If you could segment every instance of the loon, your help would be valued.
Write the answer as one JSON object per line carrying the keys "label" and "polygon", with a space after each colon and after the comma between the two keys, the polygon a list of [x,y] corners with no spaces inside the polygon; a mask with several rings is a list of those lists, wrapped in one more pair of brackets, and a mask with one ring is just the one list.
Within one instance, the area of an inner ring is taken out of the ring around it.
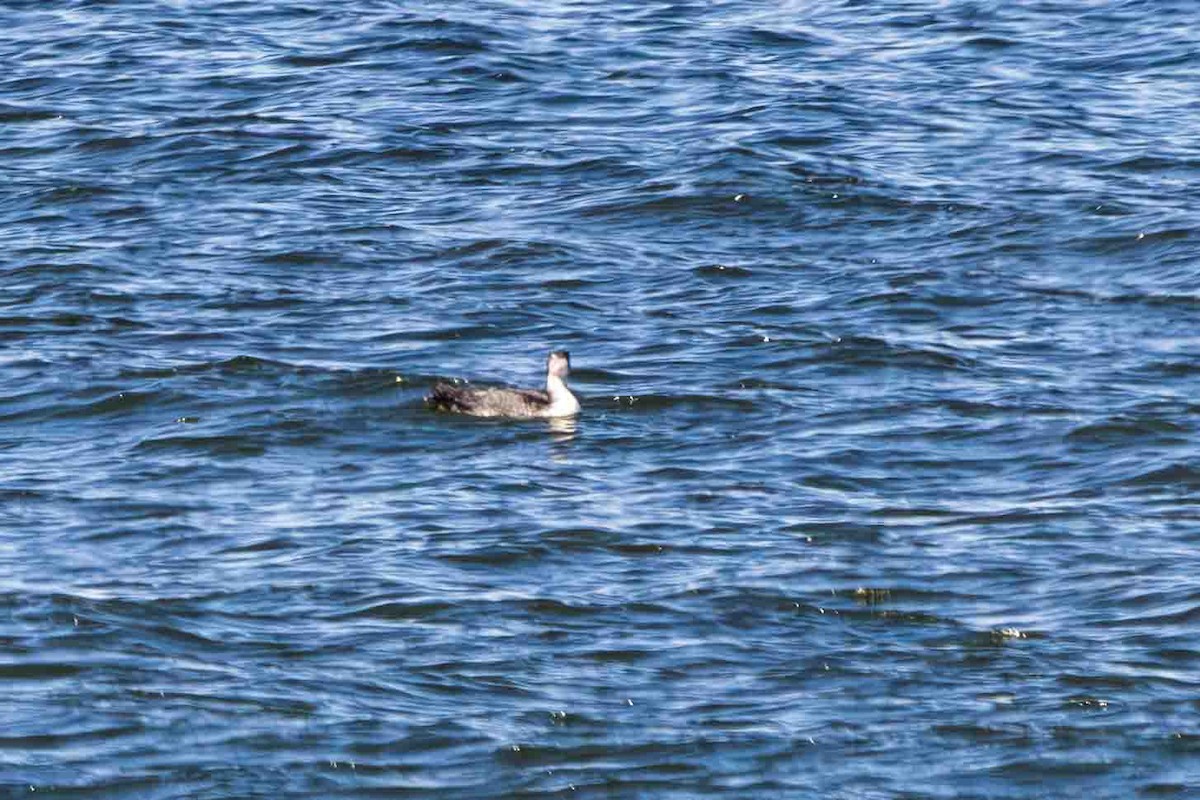
{"label": "loon", "polygon": [[501,388],[470,388],[438,383],[424,400],[436,410],[448,411],[483,417],[542,418],[568,417],[578,414],[581,405],[565,383],[570,370],[569,352],[556,350],[548,356],[546,390]]}

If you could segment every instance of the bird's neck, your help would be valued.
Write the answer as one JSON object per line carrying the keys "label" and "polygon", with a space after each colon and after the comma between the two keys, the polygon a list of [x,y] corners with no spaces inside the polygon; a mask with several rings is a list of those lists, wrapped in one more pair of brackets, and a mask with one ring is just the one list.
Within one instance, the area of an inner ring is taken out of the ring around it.
{"label": "bird's neck", "polygon": [[547,380],[547,392],[550,402],[546,415],[551,417],[570,416],[578,413],[580,409],[580,404],[578,400],[568,388],[564,380],[560,377],[548,375]]}
{"label": "bird's neck", "polygon": [[552,402],[557,399],[572,396],[565,382],[562,378],[555,375],[547,375],[547,392]]}

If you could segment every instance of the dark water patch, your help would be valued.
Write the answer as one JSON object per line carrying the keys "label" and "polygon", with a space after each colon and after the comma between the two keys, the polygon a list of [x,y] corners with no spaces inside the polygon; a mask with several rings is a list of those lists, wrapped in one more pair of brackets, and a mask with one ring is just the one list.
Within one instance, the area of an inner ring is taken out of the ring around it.
{"label": "dark water patch", "polygon": [[753,47],[759,45],[763,45],[769,48],[778,48],[790,51],[797,49],[803,49],[831,44],[829,40],[823,38],[814,31],[806,30],[789,30],[785,31],[772,29],[754,28],[743,33],[744,37],[747,41],[747,46]]}
{"label": "dark water patch", "polygon": [[742,213],[742,206],[734,200],[734,195],[672,193],[643,199],[632,199],[594,204],[583,211],[585,217],[619,218],[624,217],[630,218],[651,217],[686,224],[694,224],[695,219],[702,219],[707,216],[716,217],[729,216]]}
{"label": "dark water patch", "polygon": [[[320,371],[313,368],[246,355],[238,355],[225,359],[187,363],[182,363],[176,366],[128,367],[119,372],[119,377],[130,379],[155,379],[214,373],[221,375],[250,377],[293,374]],[[205,340],[211,337],[201,335],[187,338],[195,340]]]}
{"label": "dark water patch", "polygon": [[[608,282],[603,280],[595,280],[564,278],[557,278],[543,281],[541,286],[547,290],[554,291],[584,290],[598,287]],[[594,310],[597,306],[572,303],[572,308]]]}
{"label": "dark water patch", "polygon": [[207,309],[219,309],[233,312],[244,311],[263,311],[293,309],[304,304],[304,297],[293,292],[285,292],[266,294],[251,292],[240,292],[204,303],[201,307]]}
{"label": "dark water patch", "polygon": [[734,266],[717,264],[713,265],[698,267],[693,270],[693,273],[699,277],[708,278],[743,278],[751,276],[753,273],[749,270]]}
{"label": "dark water patch", "polygon": [[61,186],[45,190],[38,199],[39,205],[50,205],[84,203],[99,199],[116,196],[116,190],[107,186],[99,185],[73,185]]}
{"label": "dark water patch", "polygon": [[23,107],[15,105],[2,104],[0,108],[0,122],[5,123],[40,122],[60,119],[62,116],[61,112],[54,110]]}
{"label": "dark water patch", "polygon": [[133,412],[147,406],[163,403],[168,397],[167,393],[160,391],[137,391],[127,390],[108,395],[100,399],[81,406],[76,406],[65,411],[60,415],[67,418],[82,417],[91,417],[96,415],[121,414]]}
{"label": "dark water patch", "polygon": [[457,608],[449,603],[437,601],[413,602],[386,601],[375,603],[347,612],[345,619],[371,619],[404,621],[409,620],[428,620],[453,614]]}
{"label": "dark water patch", "polygon": [[893,343],[872,337],[860,336],[840,337],[833,342],[817,344],[813,349],[813,356],[816,360],[854,367],[881,367],[914,368],[941,370],[956,370],[967,369],[973,366],[973,360],[964,355],[928,347],[917,347]]}
{"label": "dark water patch", "polygon": [[[401,163],[422,163],[445,160],[453,157],[458,154],[453,149],[433,147],[397,146],[378,151],[372,154],[372,158],[384,161],[393,161]],[[344,156],[339,160],[344,163],[346,157]]]}
{"label": "dark water patch", "polygon": [[140,726],[133,725],[119,726],[112,726],[86,730],[74,730],[68,733],[59,733],[0,736],[0,750],[5,749],[12,751],[36,750],[45,750],[60,747],[77,746],[91,742],[104,742],[138,734],[142,730]]}
{"label": "dark water patch", "polygon": [[172,372],[179,372],[188,374],[201,373],[213,371],[229,375],[254,375],[291,373],[304,371],[304,367],[280,361],[246,355],[238,355],[224,360],[190,364],[173,369]]}
{"label": "dark water patch", "polygon": [[985,51],[993,51],[1006,49],[1019,46],[1020,42],[1012,39],[993,36],[978,36],[963,40],[963,45]]}
{"label": "dark water patch", "polygon": [[1150,417],[1115,417],[1104,421],[1080,426],[1067,433],[1067,439],[1074,442],[1103,444],[1120,442],[1126,440],[1146,439],[1166,443],[1186,443],[1191,432],[1191,427],[1170,420]]}
{"label": "dark water patch", "polygon": [[258,257],[264,264],[275,266],[293,266],[298,267],[314,265],[328,264],[336,259],[324,253],[314,251],[288,250]]}
{"label": "dark water patch", "polygon": [[625,412],[649,413],[676,408],[703,408],[745,411],[753,410],[757,404],[753,401],[716,395],[697,395],[676,394],[659,396],[649,395],[615,395],[610,398],[593,398],[593,404],[601,404],[620,409]]}
{"label": "dark water patch", "polygon": [[1192,159],[1182,159],[1142,154],[1136,156],[1120,159],[1107,165],[1108,169],[1155,175],[1179,169],[1195,170],[1200,169],[1200,161]]}
{"label": "dark water patch", "polygon": [[1147,797],[1167,797],[1186,796],[1190,791],[1194,791],[1196,785],[1192,784],[1165,782],[1153,782],[1142,786],[1139,790],[1139,795]]}
{"label": "dark water patch", "polygon": [[1086,516],[1089,510],[1081,506],[1074,508],[1050,509],[1014,509],[991,513],[955,515],[953,519],[944,521],[940,524],[955,526],[962,525],[973,526],[1022,524],[1061,521]]}
{"label": "dark water patch", "polygon": [[1200,295],[1194,294],[1151,293],[1146,292],[1132,292],[1117,294],[1105,299],[1115,303],[1128,304],[1144,304],[1153,306],[1157,305],[1180,306],[1191,308],[1200,307]]}
{"label": "dark water patch", "polygon": [[289,539],[278,537],[248,543],[229,548],[222,552],[231,553],[256,553],[271,552],[292,549],[299,545]]}
{"label": "dark water patch", "polygon": [[390,333],[381,334],[373,338],[376,342],[383,343],[414,341],[443,341],[464,339],[471,340],[495,338],[498,332],[497,327],[492,325],[464,325],[451,328]]}
{"label": "dark water patch", "polygon": [[466,35],[455,36],[417,37],[406,39],[404,46],[408,49],[416,50],[434,55],[464,55],[487,51],[488,45],[482,38]]}
{"label": "dark water patch", "polygon": [[11,681],[36,681],[53,680],[76,677],[87,668],[75,664],[55,663],[46,662],[31,663],[0,663],[0,680]]}
{"label": "dark water patch", "polygon": [[1180,462],[1163,467],[1155,468],[1138,474],[1121,482],[1126,485],[1139,488],[1152,488],[1187,490],[1200,488],[1200,469],[1197,465]]}
{"label": "dark water patch", "polygon": [[782,532],[814,541],[837,542],[879,542],[883,540],[883,532],[880,527],[841,521],[815,521],[793,524],[782,528]]}
{"label": "dark water patch", "polygon": [[1193,233],[1189,228],[1157,231],[1131,230],[1109,235],[1091,235],[1075,240],[1076,247],[1086,253],[1121,254],[1144,254],[1147,249],[1162,244],[1169,244],[1190,238]]}
{"label": "dark water patch", "polygon": [[462,566],[499,567],[517,566],[523,563],[540,561],[550,554],[550,548],[530,545],[503,545],[481,547],[468,551],[442,554],[440,558],[446,562]]}
{"label": "dark water patch", "polygon": [[1189,359],[1177,361],[1147,361],[1141,369],[1148,375],[1170,378],[1187,377],[1200,373],[1200,362]]}
{"label": "dark water patch", "polygon": [[538,538],[541,542],[565,553],[603,549],[609,549],[621,538],[612,532],[594,528],[566,528],[564,529],[552,529],[542,532]]}
{"label": "dark water patch", "polygon": [[83,151],[118,151],[138,147],[153,142],[153,138],[145,136],[97,136],[89,135],[86,139],[78,143],[77,147]]}
{"label": "dark water patch", "polygon": [[267,450],[266,444],[243,435],[228,434],[227,435],[193,436],[182,435],[153,437],[141,440],[136,446],[136,450],[153,451],[169,451],[205,453],[216,456],[256,457],[264,454]]}

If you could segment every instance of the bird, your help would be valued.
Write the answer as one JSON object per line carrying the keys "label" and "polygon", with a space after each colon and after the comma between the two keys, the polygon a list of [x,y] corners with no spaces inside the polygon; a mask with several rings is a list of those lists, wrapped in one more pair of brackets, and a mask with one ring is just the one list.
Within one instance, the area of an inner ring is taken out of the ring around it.
{"label": "bird", "polygon": [[581,404],[567,386],[566,379],[570,371],[570,357],[567,351],[559,350],[550,353],[547,360],[546,389],[521,389],[501,387],[473,388],[443,383],[436,384],[425,400],[433,409],[482,417],[537,418],[571,417],[579,413]]}

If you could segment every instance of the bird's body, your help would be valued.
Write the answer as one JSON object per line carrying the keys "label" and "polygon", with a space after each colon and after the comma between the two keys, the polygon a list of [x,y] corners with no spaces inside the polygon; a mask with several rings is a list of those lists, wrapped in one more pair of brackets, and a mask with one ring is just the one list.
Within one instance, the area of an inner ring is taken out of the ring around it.
{"label": "bird's body", "polygon": [[547,366],[547,384],[545,390],[505,388],[501,387],[475,388],[442,383],[435,385],[426,400],[434,409],[483,417],[544,418],[573,416],[579,412],[580,404],[564,381],[569,373],[569,355],[564,350],[550,353]]}

